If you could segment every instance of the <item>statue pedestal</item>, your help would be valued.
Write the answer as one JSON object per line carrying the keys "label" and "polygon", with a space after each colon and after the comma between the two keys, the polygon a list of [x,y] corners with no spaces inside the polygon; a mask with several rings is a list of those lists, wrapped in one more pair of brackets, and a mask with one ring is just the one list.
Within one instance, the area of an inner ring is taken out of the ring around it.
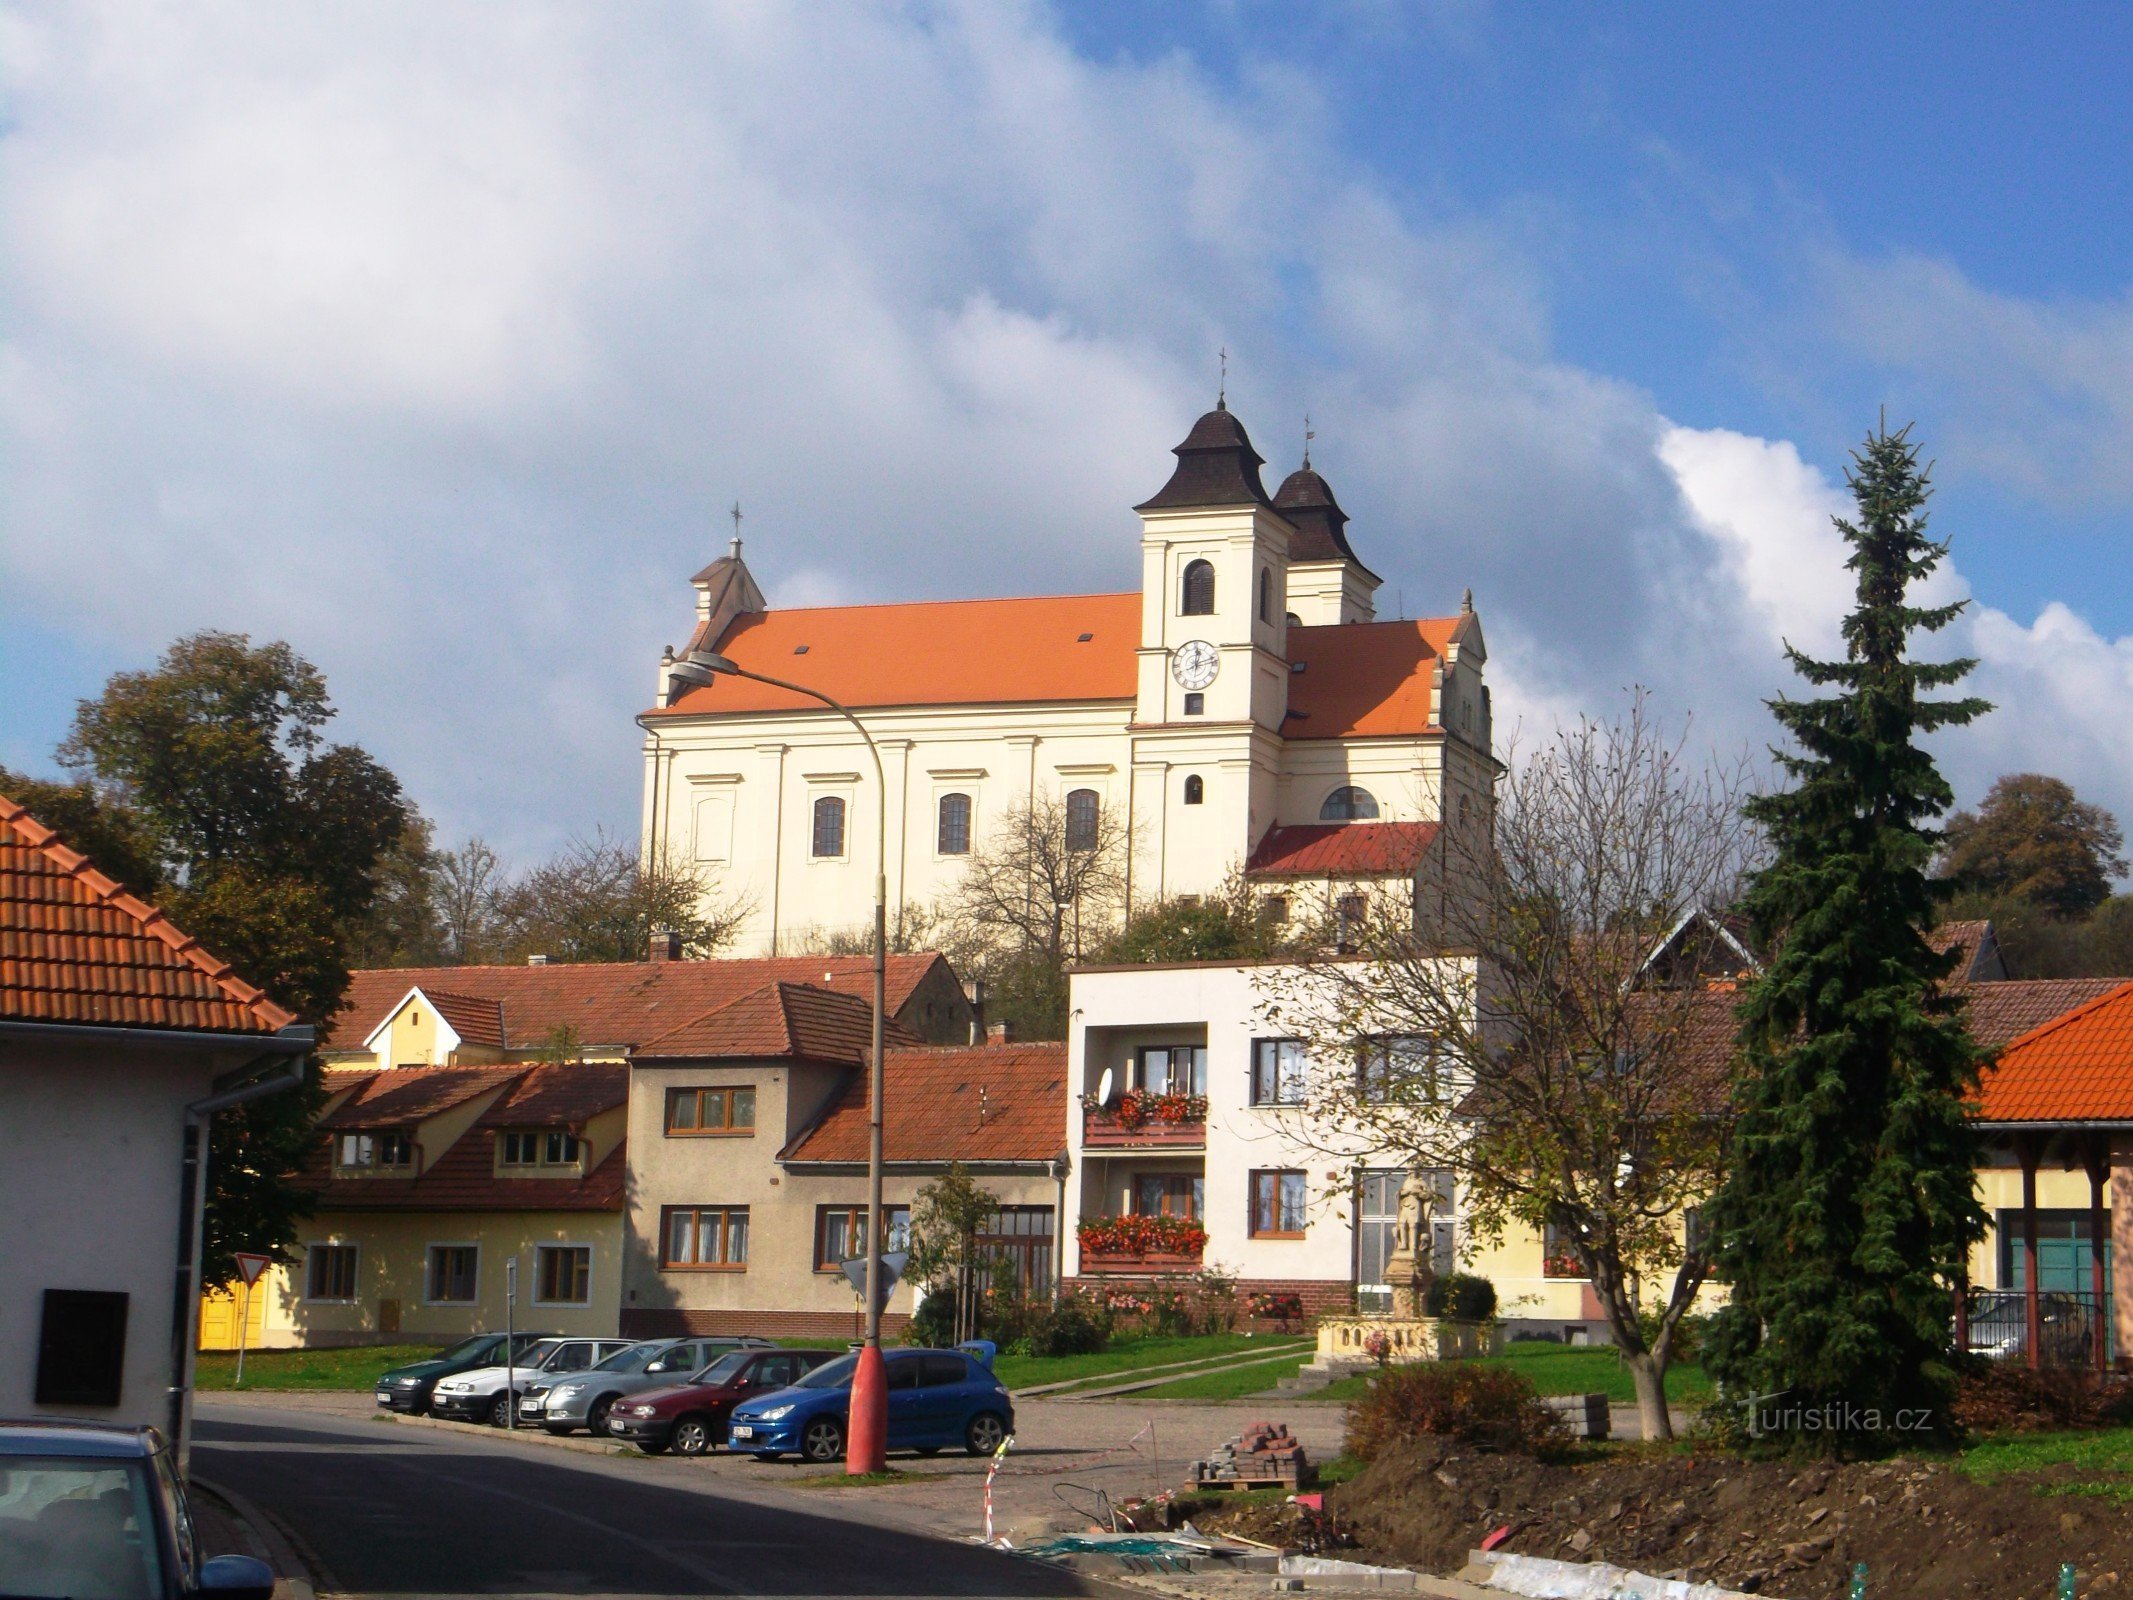
{"label": "statue pedestal", "polygon": [[1336,1364],[1357,1368],[1376,1364],[1376,1336],[1382,1336],[1387,1364],[1432,1360],[1470,1359],[1502,1353],[1505,1338],[1502,1324],[1391,1315],[1322,1318],[1318,1325],[1316,1367]]}
{"label": "statue pedestal", "polygon": [[1424,1317],[1428,1293],[1434,1274],[1405,1249],[1399,1249],[1391,1256],[1386,1265],[1386,1282],[1392,1287],[1392,1317],[1402,1320],[1416,1320]]}

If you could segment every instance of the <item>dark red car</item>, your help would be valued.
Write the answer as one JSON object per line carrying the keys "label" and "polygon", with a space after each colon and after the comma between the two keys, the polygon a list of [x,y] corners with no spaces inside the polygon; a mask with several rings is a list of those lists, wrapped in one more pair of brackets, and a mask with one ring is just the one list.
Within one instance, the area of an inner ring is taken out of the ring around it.
{"label": "dark red car", "polygon": [[608,1417],[610,1435],[652,1455],[671,1449],[692,1457],[726,1441],[729,1417],[736,1403],[790,1386],[813,1369],[846,1353],[829,1349],[734,1350],[681,1383],[640,1393],[615,1403]]}

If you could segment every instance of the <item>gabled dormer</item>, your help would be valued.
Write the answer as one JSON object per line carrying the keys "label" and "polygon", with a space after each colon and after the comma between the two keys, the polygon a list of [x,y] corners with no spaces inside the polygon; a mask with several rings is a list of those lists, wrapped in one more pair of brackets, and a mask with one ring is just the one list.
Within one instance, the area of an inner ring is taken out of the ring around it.
{"label": "gabled dormer", "polygon": [[1143,725],[1251,721],[1278,731],[1286,710],[1285,651],[1289,550],[1293,529],[1267,496],[1259,474],[1263,463],[1238,420],[1219,402],[1173,451],[1179,463],[1164,488],[1137,508],[1143,520],[1143,613],[1136,720]]}
{"label": "gabled dormer", "polygon": [[487,1065],[503,1061],[507,1042],[501,1005],[497,1001],[418,987],[411,988],[362,1042],[380,1067]]}

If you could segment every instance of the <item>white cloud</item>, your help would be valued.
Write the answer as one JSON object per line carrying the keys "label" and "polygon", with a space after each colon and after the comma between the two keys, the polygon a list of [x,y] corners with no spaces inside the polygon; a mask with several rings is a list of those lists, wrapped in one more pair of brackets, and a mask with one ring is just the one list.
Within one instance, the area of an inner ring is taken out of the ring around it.
{"label": "white cloud", "polygon": [[[0,56],[12,121],[0,139],[0,210],[10,242],[0,285],[0,419],[16,474],[0,526],[0,616],[33,617],[134,665],[182,630],[219,625],[290,638],[328,670],[350,734],[391,762],[451,835],[478,827],[522,849],[636,816],[636,728],[660,645],[686,633],[689,574],[724,540],[723,508],[742,500],[751,559],[775,603],[1125,587],[1138,580],[1131,505],[1163,481],[1170,447],[1211,396],[1216,346],[1232,349],[1232,400],[1280,474],[1293,464],[1305,409],[1388,610],[1445,611],[1471,583],[1485,614],[1504,713],[1544,721],[1646,682],[1728,745],[1763,737],[1779,635],[1821,647],[1831,610],[1829,485],[1784,444],[1673,428],[1643,392],[1555,355],[1545,281],[1515,225],[1391,193],[1335,147],[1323,85],[1270,66],[1217,86],[1186,59],[1097,63],[1076,56],[1037,5],[594,7],[163,5],[140,3],[8,13]],[[2052,649],[2004,644],[2005,671]],[[2090,703],[2051,713],[2082,729]]]}

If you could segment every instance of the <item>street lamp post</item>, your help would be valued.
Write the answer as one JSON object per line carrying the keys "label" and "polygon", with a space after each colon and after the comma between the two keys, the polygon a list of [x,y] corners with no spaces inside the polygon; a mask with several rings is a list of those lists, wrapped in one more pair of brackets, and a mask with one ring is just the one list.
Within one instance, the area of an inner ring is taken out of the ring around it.
{"label": "street lamp post", "polygon": [[694,649],[672,666],[671,675],[696,684],[708,683],[712,675],[737,676],[814,699],[845,718],[866,744],[877,778],[877,870],[875,883],[868,1147],[868,1238],[864,1340],[853,1377],[846,1446],[847,1475],[875,1474],[885,1469],[887,1412],[885,1370],[880,1339],[882,1303],[883,1193],[884,1042],[886,990],[886,782],[879,750],[863,724],[847,707],[818,690],[742,668],[728,657]]}

